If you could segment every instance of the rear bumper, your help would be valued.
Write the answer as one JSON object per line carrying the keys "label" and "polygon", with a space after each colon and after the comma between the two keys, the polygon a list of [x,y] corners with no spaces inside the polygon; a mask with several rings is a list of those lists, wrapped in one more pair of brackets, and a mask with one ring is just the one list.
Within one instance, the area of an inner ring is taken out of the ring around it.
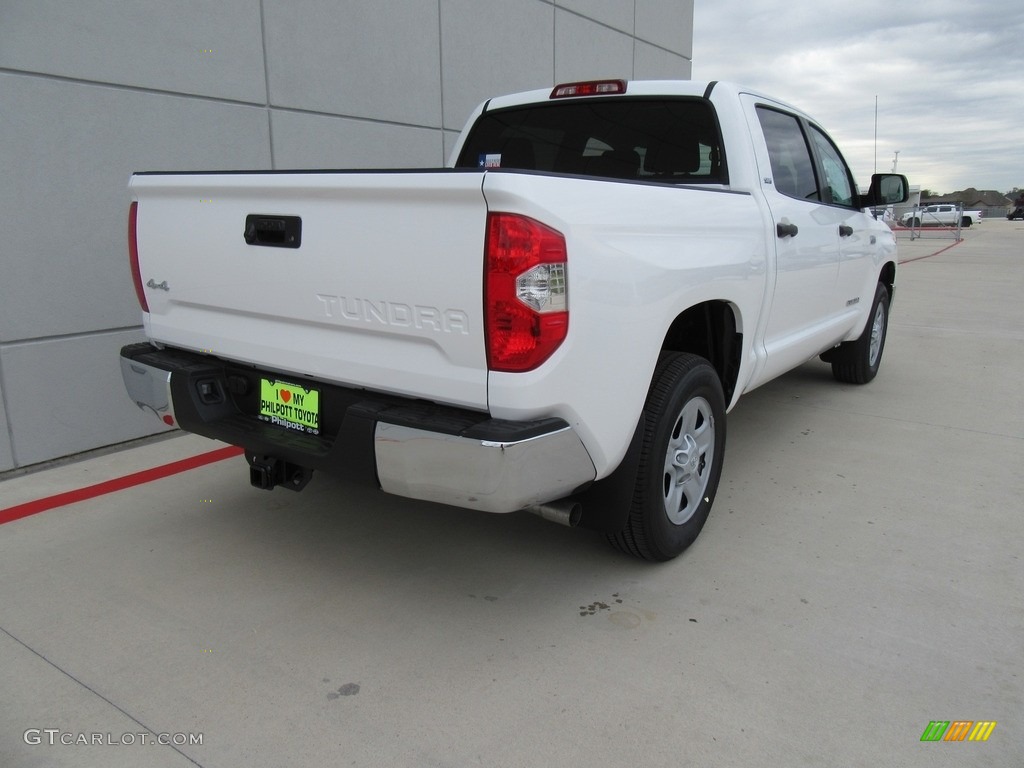
{"label": "rear bumper", "polygon": [[[595,480],[596,470],[579,436],[564,420],[551,418],[525,422],[499,420],[480,413],[342,387],[277,372],[256,370],[210,357],[172,349],[159,350],[148,344],[134,344],[121,349],[122,373],[129,396],[141,408],[182,429],[245,448],[251,455],[278,459],[302,467],[325,470],[358,481],[372,483],[392,494],[489,512],[510,512],[566,497],[587,488]],[[266,423],[257,419],[259,378],[268,374],[321,391],[321,429],[318,435],[302,434]]]}
{"label": "rear bumper", "polygon": [[548,424],[542,433],[521,439],[508,440],[496,435],[487,438],[487,424],[482,424],[475,437],[450,435],[378,421],[374,433],[374,449],[378,478],[382,489],[393,494],[490,512],[507,512],[563,498],[577,492],[595,479],[595,469],[579,437],[565,422]]}

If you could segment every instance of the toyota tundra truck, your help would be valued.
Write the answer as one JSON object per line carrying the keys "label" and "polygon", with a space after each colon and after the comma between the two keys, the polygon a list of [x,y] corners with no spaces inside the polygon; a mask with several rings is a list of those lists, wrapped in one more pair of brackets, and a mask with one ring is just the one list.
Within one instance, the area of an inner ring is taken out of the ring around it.
{"label": "toyota tundra truck", "polygon": [[906,201],[907,178],[877,173],[863,195],[836,144],[813,118],[780,100],[724,82],[651,82],[604,79],[488,99],[473,112],[445,169],[163,173],[134,173],[130,179],[129,247],[131,271],[148,341],[121,349],[122,374],[132,402],[174,427],[244,448],[253,486],[301,490],[319,469],[405,497],[495,513],[530,511],[557,522],[600,530],[621,550],[650,561],[672,559],[694,541],[713,506],[723,468],[727,414],[742,394],[819,355],[840,382],[867,384],[879,371],[896,277],[896,242],[890,229],[864,209]]}
{"label": "toyota tundra truck", "polygon": [[960,204],[931,204],[923,207],[919,207],[902,215],[900,221],[903,226],[918,228],[924,226],[948,226],[969,228],[974,224],[980,224],[983,219],[983,211],[966,209]]}

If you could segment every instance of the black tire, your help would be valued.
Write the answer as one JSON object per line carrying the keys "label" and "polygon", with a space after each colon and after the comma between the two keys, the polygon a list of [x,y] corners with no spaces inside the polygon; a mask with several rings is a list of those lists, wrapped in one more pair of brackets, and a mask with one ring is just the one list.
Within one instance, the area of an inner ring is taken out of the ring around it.
{"label": "black tire", "polygon": [[912,220],[912,227],[917,228],[921,227],[921,221],[919,218],[915,218],[913,219]]}
{"label": "black tire", "polygon": [[679,555],[697,538],[712,507],[722,471],[726,431],[724,393],[717,373],[707,360],[695,355],[680,353],[663,353],[655,372],[644,409],[643,440],[636,482],[629,515],[625,527],[608,539],[617,549],[640,558],[653,561],[667,561]]}
{"label": "black tire", "polygon": [[973,222],[970,217],[963,217],[960,225],[964,228],[970,228]]}
{"label": "black tire", "polygon": [[890,296],[887,287],[880,282],[876,288],[875,295],[865,328],[862,334],[857,340],[844,343],[827,353],[827,361],[831,363],[833,375],[838,381],[846,383],[866,384],[876,377],[880,366],[886,338],[890,304]]}

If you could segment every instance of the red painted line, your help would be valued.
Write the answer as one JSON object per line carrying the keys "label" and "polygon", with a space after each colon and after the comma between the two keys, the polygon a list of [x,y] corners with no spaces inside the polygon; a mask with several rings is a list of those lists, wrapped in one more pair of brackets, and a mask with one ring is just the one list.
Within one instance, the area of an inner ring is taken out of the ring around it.
{"label": "red painted line", "polygon": [[930,254],[900,261],[899,264],[904,264],[936,256],[960,244],[964,241],[960,240],[949,245],[948,246]]}
{"label": "red painted line", "polygon": [[231,446],[212,451],[88,486],[6,508],[0,510],[0,525],[55,508],[119,491],[240,455],[244,452],[242,448]]}

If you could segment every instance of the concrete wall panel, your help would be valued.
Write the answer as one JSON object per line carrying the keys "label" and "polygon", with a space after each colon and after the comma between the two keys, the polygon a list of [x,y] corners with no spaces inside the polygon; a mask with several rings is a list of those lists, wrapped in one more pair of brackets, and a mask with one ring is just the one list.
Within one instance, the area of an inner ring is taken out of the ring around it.
{"label": "concrete wall panel", "polygon": [[131,284],[127,260],[128,176],[136,170],[243,168],[269,167],[268,130],[265,111],[259,108],[11,74],[0,76],[0,102],[4,105],[0,128],[0,143],[6,156],[4,183],[0,184],[0,250],[5,286],[18,286],[0,301],[0,342],[139,325],[141,317]]}
{"label": "concrete wall panel", "polygon": [[13,468],[14,464],[10,435],[10,431],[4,403],[2,378],[2,362],[0,362],[0,472]]}
{"label": "concrete wall panel", "polygon": [[104,0],[17,0],[3,3],[0,12],[0,67],[147,88],[265,104],[265,84],[259,4],[245,0],[181,0],[172,3],[161,0],[135,0],[129,3],[115,3]]}
{"label": "concrete wall panel", "polygon": [[365,117],[430,127],[440,127],[439,24],[437,3],[420,0],[391,0],[385,5],[357,0],[294,0],[288,3],[266,3],[267,52],[271,105],[358,117]]}
{"label": "concrete wall panel", "polygon": [[404,168],[439,166],[443,165],[443,144],[440,130],[419,128],[344,118],[274,110],[272,114],[272,126],[275,160],[277,168],[313,169],[320,168]]}
{"label": "concrete wall panel", "polygon": [[692,62],[684,57],[637,40],[636,44],[634,65],[636,79],[690,79]]}
{"label": "concrete wall panel", "polygon": [[141,331],[127,331],[10,345],[0,348],[0,361],[4,376],[4,391],[13,438],[14,457],[19,467],[166,430],[152,414],[146,414],[133,405],[124,390],[118,359],[118,351],[123,345],[144,340]]}
{"label": "concrete wall panel", "polygon": [[[533,0],[522,0],[512,5],[507,0],[442,0],[441,11],[443,51],[442,56],[444,128],[461,130],[474,108],[484,100],[499,94],[553,85],[554,63],[554,10],[552,6]],[[509,13],[510,5],[516,10]]]}
{"label": "concrete wall panel", "polygon": [[0,471],[158,431],[161,425],[137,411],[122,392],[117,355],[120,344],[141,338],[140,317],[131,284],[126,251],[127,182],[132,171],[347,167],[352,168],[437,166],[446,162],[467,116],[479,102],[491,96],[571,80],[601,77],[684,77],[689,74],[693,0],[393,0],[385,5],[352,0],[294,0],[288,3],[247,0],[142,0],[124,5],[101,0],[0,0],[0,307]]}
{"label": "concrete wall panel", "polygon": [[693,2],[666,2],[662,0],[636,0],[636,38],[664,48],[692,60],[693,38]]}
{"label": "concrete wall panel", "polygon": [[555,29],[555,82],[562,82],[616,77],[630,80],[633,76],[633,38],[627,34],[618,32],[589,20],[561,10],[556,10]]}
{"label": "concrete wall panel", "polygon": [[604,24],[631,35],[634,29],[635,5],[635,0],[554,0],[557,6],[574,12],[591,20]]}

